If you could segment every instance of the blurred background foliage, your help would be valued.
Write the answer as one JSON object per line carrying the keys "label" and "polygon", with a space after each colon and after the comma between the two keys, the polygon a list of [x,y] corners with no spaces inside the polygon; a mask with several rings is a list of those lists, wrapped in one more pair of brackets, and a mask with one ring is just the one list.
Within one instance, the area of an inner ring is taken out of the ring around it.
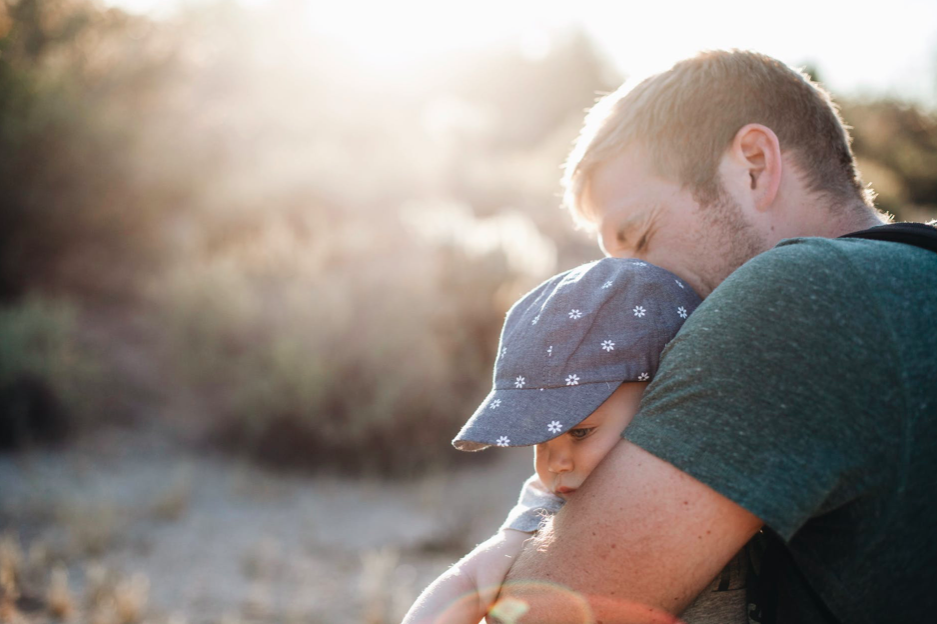
{"label": "blurred background foliage", "polygon": [[[514,299],[549,274],[596,257],[596,249],[558,209],[559,168],[596,94],[611,91],[622,81],[581,32],[571,31],[537,59],[509,46],[432,58],[401,70],[369,65],[338,42],[310,36],[284,3],[276,10],[244,9],[232,2],[203,3],[160,22],[85,0],[2,0],[0,15],[0,409],[80,432],[101,421],[133,418],[134,404],[107,402],[135,366],[155,417],[206,444],[280,466],[388,474],[417,474],[458,460],[447,442],[487,391],[501,319]],[[895,100],[840,101],[865,178],[879,194],[879,204],[900,219],[920,219],[937,214],[937,117],[933,111]],[[133,318],[133,341],[118,330]],[[188,397],[187,418],[171,414]],[[46,343],[41,356],[27,344]],[[23,437],[11,428],[10,445]]]}

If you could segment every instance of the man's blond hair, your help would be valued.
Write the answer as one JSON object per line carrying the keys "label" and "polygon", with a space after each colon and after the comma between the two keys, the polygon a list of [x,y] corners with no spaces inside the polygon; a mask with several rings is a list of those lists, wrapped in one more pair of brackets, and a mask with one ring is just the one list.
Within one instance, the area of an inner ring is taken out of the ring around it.
{"label": "man's blond hair", "polygon": [[580,200],[594,169],[636,144],[646,150],[657,173],[688,188],[703,206],[718,200],[721,192],[717,166],[739,129],[752,122],[771,128],[778,137],[782,152],[792,155],[809,191],[825,196],[834,211],[857,203],[872,206],[872,193],[864,188],[850,147],[851,137],[829,93],[804,73],[770,57],[755,52],[734,50],[705,52],[677,63],[671,69],[644,80],[632,88],[628,84],[599,101],[586,117],[585,126],[564,168],[565,203],[579,224],[590,226],[595,219]]}

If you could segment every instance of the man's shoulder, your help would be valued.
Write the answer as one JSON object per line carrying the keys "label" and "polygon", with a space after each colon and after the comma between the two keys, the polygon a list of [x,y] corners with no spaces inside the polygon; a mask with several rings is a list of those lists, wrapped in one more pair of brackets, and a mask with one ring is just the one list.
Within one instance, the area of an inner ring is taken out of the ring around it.
{"label": "man's shoulder", "polygon": [[751,259],[726,278],[704,301],[694,315],[698,321],[717,315],[726,323],[738,323],[748,317],[767,321],[770,317],[786,314],[785,308],[792,307],[803,309],[805,305],[815,305],[841,297],[841,293],[856,288],[861,276],[855,271],[851,253],[844,254],[835,240],[818,238],[786,239],[775,247]]}
{"label": "man's shoulder", "polygon": [[[842,345],[844,336],[862,336],[870,340],[879,335],[884,324],[903,323],[909,306],[922,310],[937,306],[937,254],[906,244],[879,241],[852,239],[799,238],[786,240],[740,267],[712,292],[691,316],[678,335],[679,339],[711,357],[717,348],[728,358],[737,358],[744,345],[755,341],[775,347],[778,352],[801,349],[813,352],[815,344]],[[918,327],[920,319],[911,318],[908,327]],[[888,311],[906,310],[896,315]]]}
{"label": "man's shoulder", "polygon": [[915,280],[932,272],[937,263],[937,254],[911,245],[875,240],[804,237],[783,240],[775,247],[751,259],[726,279],[712,294],[718,300],[725,298],[733,300],[740,298],[749,299],[754,292],[763,290],[778,294],[814,293],[821,292],[828,294],[843,290],[875,288],[876,282],[883,280]]}
{"label": "man's shoulder", "polygon": [[932,252],[915,245],[890,240],[862,238],[841,238],[801,237],[782,240],[772,249],[756,257],[779,263],[806,261],[822,261],[834,264],[864,262],[875,259],[903,262],[908,261],[917,263],[930,261],[937,256]]}

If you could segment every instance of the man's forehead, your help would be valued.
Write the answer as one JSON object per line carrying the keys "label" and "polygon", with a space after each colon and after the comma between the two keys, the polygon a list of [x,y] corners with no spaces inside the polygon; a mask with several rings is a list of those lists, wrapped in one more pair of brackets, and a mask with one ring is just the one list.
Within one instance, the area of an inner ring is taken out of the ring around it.
{"label": "man's forehead", "polygon": [[601,233],[602,229],[613,221],[617,230],[641,221],[644,211],[634,195],[629,193],[623,188],[618,189],[612,188],[593,177],[585,184],[581,200],[581,213],[593,226],[597,232]]}
{"label": "man's forehead", "polygon": [[[629,212],[663,190],[660,186],[661,180],[646,161],[645,151],[633,146],[595,166],[584,186],[583,199],[584,214],[589,215],[596,224],[613,213]],[[621,217],[631,217],[622,213]]]}

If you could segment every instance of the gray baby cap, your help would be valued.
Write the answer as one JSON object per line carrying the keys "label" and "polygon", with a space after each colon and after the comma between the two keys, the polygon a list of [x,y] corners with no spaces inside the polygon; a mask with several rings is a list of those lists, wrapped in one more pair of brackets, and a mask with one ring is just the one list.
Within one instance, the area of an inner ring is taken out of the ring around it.
{"label": "gray baby cap", "polygon": [[453,446],[462,451],[476,451],[492,446],[527,446],[546,442],[577,426],[602,404],[625,381],[650,381],[657,371],[662,350],[701,301],[687,283],[665,269],[636,259],[605,258],[554,276],[520,299],[508,312],[500,338],[499,353],[495,362],[492,390],[454,439]]}

